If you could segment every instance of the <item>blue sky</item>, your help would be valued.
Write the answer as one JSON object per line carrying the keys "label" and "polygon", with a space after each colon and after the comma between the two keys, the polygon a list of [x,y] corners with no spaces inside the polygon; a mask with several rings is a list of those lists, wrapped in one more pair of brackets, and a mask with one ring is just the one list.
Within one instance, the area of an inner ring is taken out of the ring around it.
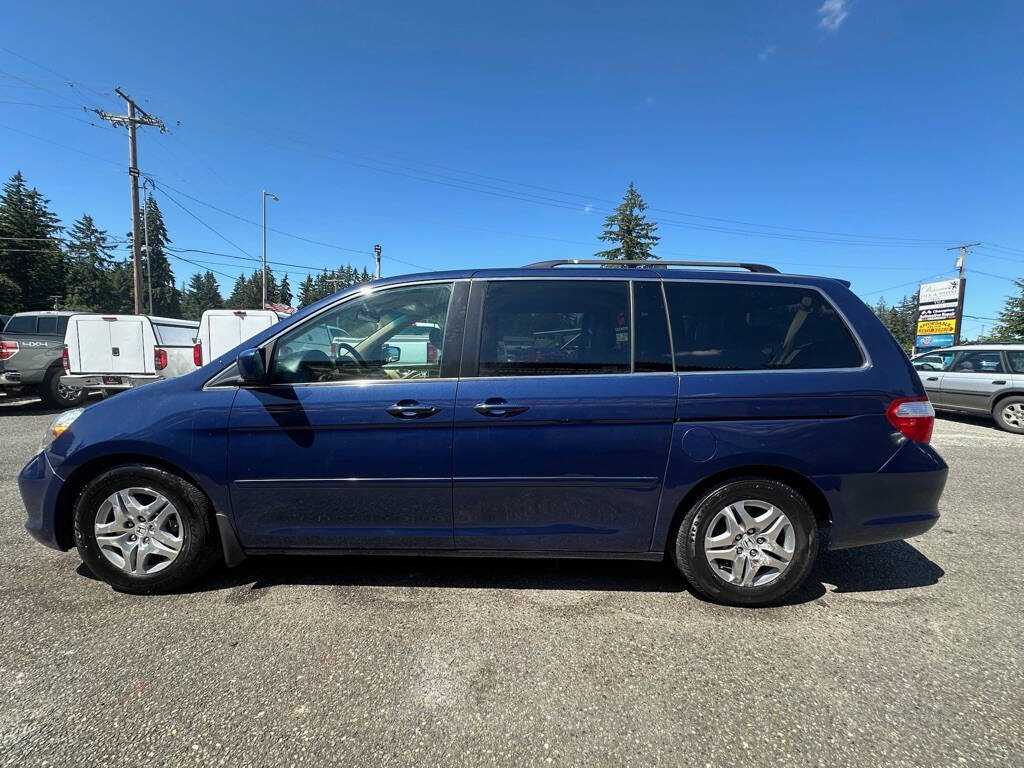
{"label": "blue sky", "polygon": [[[140,166],[163,186],[158,195],[174,245],[238,256],[188,255],[218,271],[223,288],[260,253],[260,229],[208,206],[257,222],[262,187],[281,196],[269,209],[270,226],[335,248],[270,232],[268,258],[312,269],[349,262],[371,266],[373,243],[383,244],[385,274],[449,267],[516,265],[543,258],[588,257],[596,248],[603,217],[633,179],[660,223],[662,257],[760,260],[791,271],[845,276],[865,299],[898,298],[920,279],[951,273],[955,256],[944,249],[966,239],[984,242],[968,256],[968,314],[993,317],[1014,286],[1004,278],[1024,275],[1024,223],[1021,219],[1023,11],[1012,2],[959,3],[912,0],[793,0],[787,2],[481,3],[266,3],[18,3],[6,8],[0,43],[0,176],[20,169],[68,224],[85,210],[113,234],[129,231],[125,132],[98,122],[83,106],[120,110],[111,88],[118,84],[170,127],[170,134],[140,131]],[[304,269],[276,266],[298,283]],[[196,268],[175,260],[179,281]],[[174,204],[171,195],[223,238]]]}

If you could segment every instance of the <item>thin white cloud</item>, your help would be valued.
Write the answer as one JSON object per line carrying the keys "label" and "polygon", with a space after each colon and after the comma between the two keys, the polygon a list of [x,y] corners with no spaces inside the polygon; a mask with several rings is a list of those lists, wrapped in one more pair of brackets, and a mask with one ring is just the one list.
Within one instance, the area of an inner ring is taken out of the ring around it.
{"label": "thin white cloud", "polygon": [[817,11],[820,18],[818,26],[831,31],[836,31],[849,15],[846,0],[825,0]]}
{"label": "thin white cloud", "polygon": [[585,213],[589,213],[591,212],[593,208],[592,204],[586,204],[583,209],[584,214]]}
{"label": "thin white cloud", "polygon": [[767,61],[771,56],[775,54],[777,46],[773,44],[771,45],[767,45],[758,55],[758,60],[763,63]]}

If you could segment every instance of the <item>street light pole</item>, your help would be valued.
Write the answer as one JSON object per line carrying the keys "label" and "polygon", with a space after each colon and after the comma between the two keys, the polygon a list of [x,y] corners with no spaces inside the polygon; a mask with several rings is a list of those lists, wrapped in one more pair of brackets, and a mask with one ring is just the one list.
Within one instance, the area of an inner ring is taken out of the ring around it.
{"label": "street light pole", "polygon": [[266,248],[266,202],[268,197],[272,198],[275,202],[279,200],[277,196],[265,190],[262,190],[262,281],[263,285],[262,294],[262,300],[263,304],[259,309],[264,309],[267,303],[267,271]]}

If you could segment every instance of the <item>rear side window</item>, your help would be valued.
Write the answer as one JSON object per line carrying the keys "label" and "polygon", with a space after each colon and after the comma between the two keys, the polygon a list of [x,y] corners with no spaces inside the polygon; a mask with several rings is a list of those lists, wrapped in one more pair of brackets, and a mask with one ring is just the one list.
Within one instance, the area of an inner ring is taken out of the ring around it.
{"label": "rear side window", "polygon": [[194,343],[194,339],[198,334],[198,329],[190,327],[154,324],[154,328],[158,343],[167,346],[192,346]]}
{"label": "rear side window", "polygon": [[1011,370],[1015,373],[1024,373],[1024,351],[1018,350],[1006,351]]}
{"label": "rear side window", "polygon": [[957,357],[951,370],[955,372],[978,373],[1003,373],[1004,371],[1001,354],[998,350],[990,350],[986,351],[976,350],[961,352]]}
{"label": "rear side window", "polygon": [[52,335],[57,333],[57,324],[58,318],[55,316],[41,316],[38,318],[37,333],[42,334],[47,334]]}
{"label": "rear side window", "polygon": [[741,283],[665,282],[677,371],[688,371],[855,368],[864,364],[862,354],[843,320],[819,291],[809,288]]}
{"label": "rear side window", "polygon": [[36,333],[36,324],[37,316],[27,315],[25,316],[15,316],[10,319],[4,329],[5,333]]}
{"label": "rear side window", "polygon": [[548,280],[532,281],[509,280],[489,282],[485,293],[479,355],[479,376],[585,375],[590,374],[630,373],[631,341],[629,285],[627,281]]}

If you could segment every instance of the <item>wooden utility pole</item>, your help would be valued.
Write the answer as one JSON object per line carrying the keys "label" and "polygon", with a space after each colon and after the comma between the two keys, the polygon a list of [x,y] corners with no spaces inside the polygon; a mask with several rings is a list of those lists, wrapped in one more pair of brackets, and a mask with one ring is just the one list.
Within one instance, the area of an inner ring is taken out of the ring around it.
{"label": "wooden utility pole", "polygon": [[976,242],[974,243],[966,243],[948,248],[947,250],[959,250],[960,254],[956,266],[958,270],[958,295],[954,333],[954,338],[953,342],[954,346],[960,344],[965,294],[965,261],[968,248],[980,245],[981,243]]}
{"label": "wooden utility pole", "polygon": [[115,88],[115,92],[127,103],[127,115],[114,115],[99,109],[92,110],[102,119],[114,125],[124,125],[128,128],[129,144],[129,169],[132,218],[133,282],[134,304],[134,314],[142,314],[142,274],[140,232],[139,187],[139,172],[137,157],[136,126],[143,125],[158,127],[161,133],[166,132],[166,127],[160,119],[150,115],[143,110],[127,95],[119,88]]}

